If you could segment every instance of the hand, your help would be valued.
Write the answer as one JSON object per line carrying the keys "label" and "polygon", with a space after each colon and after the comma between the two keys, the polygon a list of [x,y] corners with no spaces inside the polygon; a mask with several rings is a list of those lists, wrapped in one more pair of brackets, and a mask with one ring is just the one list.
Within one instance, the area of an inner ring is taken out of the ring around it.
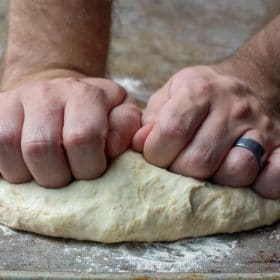
{"label": "hand", "polygon": [[[222,75],[209,66],[197,66],[184,69],[176,74],[158,91],[152,96],[143,115],[143,127],[134,135],[133,146],[138,151],[142,151],[147,161],[160,167],[167,168],[176,173],[201,179],[209,179],[216,183],[238,187],[252,185],[255,191],[267,198],[280,198],[280,119],[268,113],[257,93],[244,82],[232,76]],[[244,148],[234,147],[234,142],[242,136],[251,138],[257,141],[264,147],[266,152],[264,156],[265,165],[259,174],[258,162],[253,154]]]}
{"label": "hand", "polygon": [[26,83],[15,89],[0,93],[0,172],[7,181],[14,183],[20,183],[28,181],[34,178],[38,184],[48,187],[59,187],[68,184],[73,176],[77,179],[93,179],[101,175],[106,169],[107,157],[114,157],[125,151],[128,147],[134,134],[140,126],[140,111],[126,94],[125,90],[115,83],[109,80],[93,78],[58,78],[45,81]]}

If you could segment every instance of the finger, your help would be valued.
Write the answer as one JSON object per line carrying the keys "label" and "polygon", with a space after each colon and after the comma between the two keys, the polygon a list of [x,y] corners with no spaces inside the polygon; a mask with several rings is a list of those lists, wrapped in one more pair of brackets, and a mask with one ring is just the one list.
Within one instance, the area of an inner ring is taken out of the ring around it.
{"label": "finger", "polygon": [[[114,107],[121,104],[126,97],[127,94],[125,89],[121,86],[113,81],[107,79],[95,78],[86,78],[81,81],[85,82],[98,89],[98,88],[103,90],[105,94],[104,95],[107,101],[105,105],[108,105],[107,110],[109,111]],[[89,88],[88,91],[91,92],[93,88]]]}
{"label": "finger", "polygon": [[185,92],[178,92],[173,98],[169,100],[167,104],[162,108],[154,125],[144,144],[144,156],[152,164],[162,167],[166,167],[170,165],[181,151],[192,138],[197,129],[209,113],[209,106],[202,100],[188,98],[188,94]]}
{"label": "finger", "polygon": [[140,128],[136,133],[133,139],[132,144],[133,149],[138,152],[143,152],[145,142],[155,123],[158,115],[163,106],[165,105],[169,98],[168,93],[168,84],[166,84],[166,85],[153,94],[149,100],[148,103],[147,107],[145,109],[142,114],[142,121],[143,127]]}
{"label": "finger", "polygon": [[0,103],[6,106],[1,106],[0,113],[0,170],[2,175],[4,179],[11,183],[21,183],[29,181],[33,178],[32,177],[23,159],[21,148],[21,136],[23,120],[23,109],[20,103],[12,100],[6,96],[1,95]]}
{"label": "finger", "polygon": [[170,167],[171,171],[187,176],[194,177],[200,179],[206,179],[213,175],[216,170],[217,170],[223,159],[234,143],[239,132],[237,131],[231,131],[227,122],[227,117],[219,111],[214,111],[209,114],[194,136],[191,141],[177,157]]}
{"label": "finger", "polygon": [[280,148],[278,148],[273,151],[269,157],[263,169],[256,179],[252,187],[253,187],[254,191],[261,195],[262,196],[269,199],[279,199],[280,197]]}
{"label": "finger", "polygon": [[82,179],[86,180],[93,179],[101,175],[106,170],[105,141],[108,127],[107,118],[107,110],[104,99],[105,98],[104,93],[93,87],[91,92],[84,92],[81,94],[74,94],[69,98],[65,108],[63,134],[63,144],[67,154],[72,173],[76,179]]}
{"label": "finger", "polygon": [[140,109],[135,105],[131,98],[127,96],[124,102],[120,105],[112,109],[109,116],[109,128],[107,137],[106,148],[106,154],[111,157],[115,157],[125,151],[130,145],[133,137],[136,132],[140,127],[141,123],[140,119],[141,115]]}
{"label": "finger", "polygon": [[163,107],[168,101],[170,99],[169,92],[169,84],[171,83],[167,83],[160,89],[151,96],[145,109],[143,112],[142,117],[142,124],[145,125],[149,123],[154,123],[156,120],[159,113]]}
{"label": "finger", "polygon": [[36,182],[41,185],[47,187],[60,187],[69,183],[71,179],[71,174],[65,154],[62,145],[63,110],[63,106],[51,101],[48,104],[47,98],[38,100],[35,102],[24,104],[24,120],[21,144],[24,160]]}
{"label": "finger", "polygon": [[[250,151],[244,148],[240,147],[232,147],[221,165],[217,171],[214,175],[212,179],[215,183],[224,184],[230,186],[240,187],[247,186],[253,183],[259,171],[259,164],[257,159],[255,155]],[[242,135],[242,137],[250,138],[261,144],[264,148],[266,152],[269,152],[269,147],[268,140],[265,136],[261,136],[256,130],[251,130]]]}
{"label": "finger", "polygon": [[139,152],[143,152],[144,144],[146,140],[146,139],[151,131],[153,127],[154,123],[148,123],[139,129],[134,136],[132,142],[132,146],[135,151]]}

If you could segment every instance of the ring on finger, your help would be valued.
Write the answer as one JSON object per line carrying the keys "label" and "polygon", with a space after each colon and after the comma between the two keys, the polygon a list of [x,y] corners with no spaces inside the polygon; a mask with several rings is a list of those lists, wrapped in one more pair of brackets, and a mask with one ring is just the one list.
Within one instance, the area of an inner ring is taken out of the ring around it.
{"label": "ring on finger", "polygon": [[261,170],[263,165],[263,161],[262,158],[265,153],[265,149],[264,148],[260,143],[253,139],[246,137],[241,137],[235,142],[234,146],[237,147],[241,147],[246,149],[250,151],[254,155],[258,162],[259,166],[259,170]]}

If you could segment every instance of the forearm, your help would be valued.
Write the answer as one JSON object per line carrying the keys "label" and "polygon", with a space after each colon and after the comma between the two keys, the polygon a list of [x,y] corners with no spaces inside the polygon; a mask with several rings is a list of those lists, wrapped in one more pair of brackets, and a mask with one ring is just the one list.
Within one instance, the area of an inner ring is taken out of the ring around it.
{"label": "forearm", "polygon": [[[277,109],[280,103],[280,33],[279,29],[280,23],[280,16],[278,16],[255,35],[243,46],[228,59],[216,66],[217,70],[233,75],[247,82],[251,87],[255,88],[260,95],[270,108]],[[278,110],[280,112],[279,107]]]}
{"label": "forearm", "polygon": [[35,75],[40,76],[40,72],[50,76],[59,71],[79,73],[94,76],[103,76],[105,72],[106,62],[110,35],[111,1],[107,0],[77,0],[73,1],[41,0],[11,0],[9,8],[7,45],[3,60],[2,79],[2,89],[10,88]]}

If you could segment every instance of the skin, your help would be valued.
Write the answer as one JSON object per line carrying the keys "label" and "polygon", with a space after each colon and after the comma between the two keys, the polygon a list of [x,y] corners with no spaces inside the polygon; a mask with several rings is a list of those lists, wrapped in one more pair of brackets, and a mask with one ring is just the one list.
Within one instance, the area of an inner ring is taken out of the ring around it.
{"label": "skin", "polygon": [[[109,38],[111,1],[97,1],[12,0],[10,5],[8,41],[3,66],[2,89],[0,113],[0,172],[7,181],[19,183],[33,178],[42,186],[53,187],[66,185],[73,177],[79,179],[94,179],[105,171],[108,158],[120,155],[132,143],[135,150],[142,152],[148,162],[180,174],[236,187],[252,186],[257,193],[268,198],[280,198],[280,100],[279,93],[280,73],[279,54],[280,34],[277,29],[280,22],[279,16],[250,40],[231,57],[216,65],[202,65],[183,69],[170,78],[168,82],[152,96],[142,117],[142,127],[140,128],[140,111],[126,95],[125,90],[111,81],[98,78],[104,75]],[[249,150],[232,146],[240,136],[250,137],[263,145],[266,151],[264,156],[265,164],[260,173],[257,160]],[[50,6],[53,13],[47,13]]]}
{"label": "skin", "polygon": [[[265,197],[274,199],[280,197],[280,90],[279,86],[280,78],[280,64],[274,63],[280,60],[279,46],[280,42],[280,35],[278,31],[280,20],[280,15],[250,40],[231,57],[218,64],[190,67],[183,69],[177,73],[160,89],[152,96],[143,115],[143,126],[136,134],[133,140],[133,145],[136,150],[142,152],[147,161],[160,167],[167,168],[176,173],[197,178],[210,180],[216,183],[237,187],[243,187],[251,185],[256,192]],[[258,162],[253,153],[243,148],[233,146],[239,137],[248,137],[257,141],[264,147],[266,152],[263,158],[265,165],[260,172]]]}
{"label": "skin", "polygon": [[140,111],[126,93],[124,89],[112,81],[103,78],[105,71],[110,32],[111,1],[86,1],[82,0],[68,1],[44,0],[12,0],[9,7],[7,48],[4,56],[0,100],[0,171],[4,179],[13,183],[21,183],[34,179],[41,185],[47,187],[59,187],[67,185],[72,179],[95,179],[106,170],[108,159],[117,156],[129,147],[133,136],[140,127]]}

